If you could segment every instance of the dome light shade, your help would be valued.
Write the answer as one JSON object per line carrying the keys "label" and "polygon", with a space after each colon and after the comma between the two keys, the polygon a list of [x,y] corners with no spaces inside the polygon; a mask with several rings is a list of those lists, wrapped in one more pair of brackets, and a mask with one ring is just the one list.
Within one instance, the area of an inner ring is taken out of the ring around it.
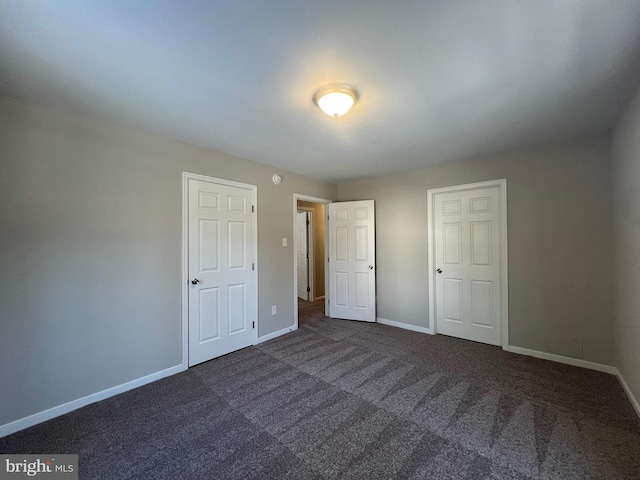
{"label": "dome light shade", "polygon": [[323,112],[330,116],[335,117],[341,116],[348,112],[358,99],[358,95],[355,89],[347,85],[328,85],[318,90],[314,96],[314,101],[320,108]]}

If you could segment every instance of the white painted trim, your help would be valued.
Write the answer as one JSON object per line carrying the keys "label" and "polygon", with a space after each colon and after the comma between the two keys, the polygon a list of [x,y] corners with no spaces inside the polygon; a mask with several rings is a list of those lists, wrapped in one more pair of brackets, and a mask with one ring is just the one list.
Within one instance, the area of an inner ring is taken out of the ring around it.
{"label": "white painted trim", "polygon": [[433,225],[434,217],[433,213],[434,201],[431,190],[427,190],[427,246],[428,250],[427,263],[428,299],[429,303],[428,314],[428,325],[435,335],[436,331],[435,324],[435,275],[434,271],[435,259],[435,251],[433,238],[434,236],[434,229]]}
{"label": "white painted trim", "polygon": [[334,201],[333,200],[317,197],[294,193],[294,198],[296,202],[296,208],[297,206],[297,200],[299,200],[311,203],[326,204],[333,203]]}
{"label": "white painted trim", "polygon": [[433,330],[429,328],[425,327],[418,326],[406,323],[394,321],[379,317],[376,317],[376,322],[381,324],[390,326],[404,329],[416,332],[428,334],[434,334]]}
{"label": "white painted trim", "polygon": [[502,178],[499,182],[500,210],[501,245],[500,260],[501,292],[501,317],[502,322],[501,326],[502,346],[504,350],[509,344],[509,325],[508,316],[509,312],[508,303],[509,292],[508,269],[508,220],[507,211],[508,207],[507,198],[507,180]]}
{"label": "white painted trim", "polygon": [[181,266],[181,279],[182,283],[181,294],[181,318],[182,326],[181,330],[182,334],[182,365],[186,370],[188,367],[188,354],[189,350],[188,343],[188,251],[188,179],[190,178],[186,172],[182,172],[182,231]]}
{"label": "white painted trim", "polygon": [[320,296],[316,297],[314,301],[318,301],[323,300],[325,299],[325,295]]}
{"label": "white painted trim", "polygon": [[529,356],[546,360],[554,361],[555,362],[593,370],[611,374],[615,374],[615,367],[565,356],[551,353],[528,349],[510,345],[506,350],[512,353]]}
{"label": "white painted trim", "polygon": [[617,377],[623,389],[634,409],[637,415],[640,417],[640,405],[637,400],[633,394],[631,390],[618,368],[614,367],[615,372],[614,373]]}
{"label": "white painted trim", "polygon": [[260,344],[273,339],[294,331],[298,329],[298,327],[296,326],[290,326],[275,332],[263,336],[258,338],[257,343],[258,344]]}
{"label": "white painted trim", "polygon": [[[293,301],[294,321],[293,330],[297,329],[299,324],[298,317],[298,306],[297,283],[297,242],[294,241],[293,256]],[[296,220],[296,214],[298,210],[298,200],[314,203],[327,204],[332,203],[332,200],[309,196],[303,194],[293,193],[293,226],[294,238],[295,240]],[[325,253],[324,257],[325,265],[325,314],[328,310],[328,289],[327,281],[328,267],[327,260],[328,230],[326,227],[326,215],[325,218]]]}
{"label": "white painted trim", "polygon": [[188,271],[188,229],[189,225],[188,212],[188,181],[191,179],[245,189],[252,191],[252,205],[256,207],[253,216],[254,242],[253,257],[255,261],[255,268],[253,272],[254,288],[253,308],[255,323],[252,344],[257,345],[259,324],[258,305],[258,291],[259,287],[258,276],[259,263],[258,258],[258,211],[257,186],[188,172],[182,172],[182,270],[182,358],[184,369],[188,369],[188,291],[189,278]]}
{"label": "white painted trim", "polygon": [[0,426],[0,438],[24,429],[46,421],[88,405],[114,396],[186,370],[184,366],[180,364],[140,378],[101,391],[31,415]]}
{"label": "white painted trim", "polygon": [[185,178],[203,181],[205,182],[216,183],[228,186],[240,188],[254,190],[258,190],[256,185],[239,182],[221,178],[188,172],[183,172],[183,178]]}
{"label": "white painted trim", "polygon": [[435,308],[435,273],[434,228],[433,224],[435,217],[433,210],[435,203],[435,195],[445,193],[483,188],[498,187],[498,193],[500,201],[499,223],[501,245],[500,252],[501,312],[501,344],[504,351],[509,349],[508,293],[508,236],[507,213],[507,182],[505,178],[481,182],[431,189],[427,189],[428,259],[429,321],[429,327],[435,334],[437,330]]}

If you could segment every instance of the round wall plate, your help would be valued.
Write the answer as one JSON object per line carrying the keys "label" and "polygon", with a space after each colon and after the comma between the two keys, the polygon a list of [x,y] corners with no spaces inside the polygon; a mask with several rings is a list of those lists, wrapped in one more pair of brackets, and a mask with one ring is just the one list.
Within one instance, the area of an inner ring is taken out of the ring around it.
{"label": "round wall plate", "polygon": [[272,178],[273,182],[275,185],[279,185],[282,181],[282,177],[278,174],[274,174]]}

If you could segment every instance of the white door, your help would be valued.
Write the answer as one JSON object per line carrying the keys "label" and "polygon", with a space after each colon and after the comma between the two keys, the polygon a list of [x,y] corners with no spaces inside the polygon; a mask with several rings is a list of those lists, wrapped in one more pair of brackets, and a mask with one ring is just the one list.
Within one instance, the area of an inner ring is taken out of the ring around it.
{"label": "white door", "polygon": [[252,210],[255,196],[255,187],[216,183],[189,178],[188,183],[188,271],[189,278],[188,309],[189,366],[194,365],[248,346],[255,343],[256,295],[255,255],[256,233]]}
{"label": "white door", "polygon": [[310,300],[309,295],[310,291],[309,284],[309,250],[308,229],[309,221],[307,212],[296,212],[296,249],[297,271],[297,285],[298,297],[308,301]]}
{"label": "white door", "polygon": [[434,247],[436,332],[443,334],[494,345],[501,345],[501,319],[500,244],[501,240],[499,202],[500,198],[498,185],[492,187],[435,194],[434,202]]}
{"label": "white door", "polygon": [[375,265],[375,221],[374,200],[331,203],[328,205],[329,215],[328,229],[329,235],[329,317],[374,322],[376,318]]}

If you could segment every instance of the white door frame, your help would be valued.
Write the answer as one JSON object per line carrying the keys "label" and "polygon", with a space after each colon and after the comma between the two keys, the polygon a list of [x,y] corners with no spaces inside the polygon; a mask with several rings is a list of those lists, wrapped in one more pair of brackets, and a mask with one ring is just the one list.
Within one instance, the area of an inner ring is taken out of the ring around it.
{"label": "white door frame", "polygon": [[500,269],[501,300],[500,304],[501,314],[500,324],[501,328],[501,345],[504,350],[508,350],[509,343],[508,304],[508,254],[507,231],[507,183],[505,178],[487,181],[427,190],[428,256],[429,313],[430,322],[429,333],[436,334],[435,283],[435,257],[434,238],[435,228],[434,224],[435,216],[433,209],[435,205],[435,196],[438,194],[492,187],[498,187],[499,211],[500,251],[499,253]]}
{"label": "white door frame", "polygon": [[[293,207],[292,212],[293,226],[293,230],[295,233],[296,223],[296,214],[298,210],[298,200],[315,203],[326,204],[332,203],[333,201],[329,199],[314,197],[302,194],[294,193],[293,196]],[[293,290],[294,321],[293,330],[298,329],[298,306],[297,283],[297,242],[294,242],[293,255],[293,269],[294,273]],[[325,224],[325,253],[324,257],[325,269],[325,315],[328,310],[329,295],[328,288],[328,256],[326,253],[328,242],[328,230],[326,226],[327,221],[326,214],[324,220]]]}
{"label": "white door frame", "polygon": [[251,301],[251,308],[253,309],[256,325],[253,331],[253,345],[257,344],[257,336],[259,319],[258,314],[258,265],[257,210],[257,186],[188,172],[182,172],[182,274],[181,276],[182,284],[182,367],[186,370],[188,366],[189,339],[188,338],[189,287],[188,256],[188,232],[189,228],[188,207],[188,181],[191,179],[214,183],[251,190],[252,194],[252,204],[255,208],[255,212],[253,216],[254,242],[254,248],[255,268],[253,272],[253,279],[255,283],[254,297]]}

